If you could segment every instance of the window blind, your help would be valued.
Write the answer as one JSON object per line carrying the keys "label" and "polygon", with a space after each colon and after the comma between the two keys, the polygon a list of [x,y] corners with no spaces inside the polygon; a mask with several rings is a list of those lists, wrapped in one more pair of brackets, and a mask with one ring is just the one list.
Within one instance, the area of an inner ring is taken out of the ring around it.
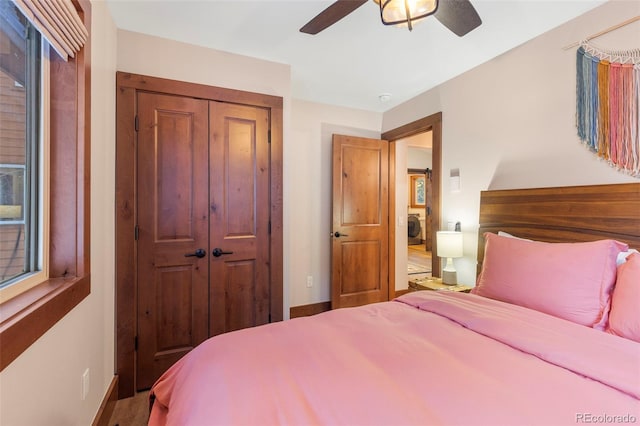
{"label": "window blind", "polygon": [[69,57],[75,57],[75,55],[83,46],[88,36],[88,32],[83,23],[75,8],[70,0],[12,0],[13,2],[42,35],[63,59],[68,60]]}

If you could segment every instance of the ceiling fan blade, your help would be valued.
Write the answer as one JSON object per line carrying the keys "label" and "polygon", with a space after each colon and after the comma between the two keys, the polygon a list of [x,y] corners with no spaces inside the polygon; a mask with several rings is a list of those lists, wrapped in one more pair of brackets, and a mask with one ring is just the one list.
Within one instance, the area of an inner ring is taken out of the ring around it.
{"label": "ceiling fan blade", "polygon": [[314,35],[332,25],[340,20],[367,2],[369,0],[338,0],[332,4],[306,24],[300,29],[300,32]]}
{"label": "ceiling fan blade", "polygon": [[469,0],[440,0],[438,6],[435,16],[443,25],[457,35],[461,37],[481,25],[482,21],[475,9]]}

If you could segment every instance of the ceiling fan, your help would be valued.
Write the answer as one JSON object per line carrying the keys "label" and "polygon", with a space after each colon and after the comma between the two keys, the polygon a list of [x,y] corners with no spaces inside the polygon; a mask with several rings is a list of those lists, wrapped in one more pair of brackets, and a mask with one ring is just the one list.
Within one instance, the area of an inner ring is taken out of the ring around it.
{"label": "ceiling fan", "polygon": [[[374,0],[380,7],[381,18],[384,25],[407,25],[411,31],[414,21],[433,14],[442,24],[454,33],[461,37],[479,26],[482,22],[474,7],[469,0],[425,0],[421,1],[411,0]],[[301,28],[301,32],[314,35],[334,24],[367,2],[369,0],[337,0]],[[411,10],[416,4],[420,6],[420,10]]]}

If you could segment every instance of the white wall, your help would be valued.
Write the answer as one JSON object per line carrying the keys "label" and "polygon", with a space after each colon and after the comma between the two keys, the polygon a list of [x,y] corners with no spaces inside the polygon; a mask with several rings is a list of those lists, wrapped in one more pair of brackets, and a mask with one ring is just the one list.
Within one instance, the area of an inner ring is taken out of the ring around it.
{"label": "white wall", "polygon": [[[115,64],[116,30],[104,2],[92,2],[92,61],[91,168],[91,294],[38,340],[0,374],[0,424],[5,426],[48,425],[88,425],[93,420],[114,373],[114,258],[115,254],[114,231],[115,97]],[[90,386],[86,401],[81,398],[81,377],[86,368],[90,368]]]}
{"label": "white wall", "polygon": [[91,173],[91,256],[92,293],[96,282],[101,284],[104,293],[95,295],[103,301],[103,349],[104,353],[103,368],[104,379],[102,387],[98,389],[98,396],[103,397],[115,373],[115,183],[115,148],[116,142],[115,107],[115,76],[117,57],[117,31],[105,2],[93,0],[93,17],[92,40],[93,44],[92,59],[92,124]]}
{"label": "white wall", "polygon": [[286,105],[290,102],[290,90],[291,81],[289,65],[272,62],[215,50],[171,40],[118,29],[117,70],[145,75],[247,91],[283,97]]}
{"label": "white wall", "polygon": [[[362,137],[379,138],[383,114],[378,113],[294,100],[292,111],[292,139],[287,147],[291,182],[288,193],[284,193],[291,199],[288,225],[290,237],[285,242],[285,258],[289,258],[289,274],[291,281],[291,306],[298,306],[330,300],[330,253],[331,207],[332,135],[336,133]],[[313,277],[313,285],[310,289],[306,285],[308,275]]]}
{"label": "white wall", "polygon": [[421,148],[410,146],[408,146],[407,151],[407,168],[414,168],[423,170],[432,167],[432,153],[431,149]]}
{"label": "white wall", "polygon": [[[599,160],[579,143],[575,128],[575,49],[563,50],[564,46],[640,14],[640,1],[611,1],[563,25],[417,97],[385,113],[383,123],[383,132],[439,111],[443,112],[442,181],[442,223],[460,221],[465,234],[464,249],[465,257],[455,260],[459,282],[470,285],[475,283],[479,205],[480,191],[490,189],[638,182],[634,178],[621,174]],[[640,21],[592,41],[603,48],[618,49],[636,48],[640,38]],[[461,191],[453,194],[449,189],[448,175],[451,168],[460,168]]]}

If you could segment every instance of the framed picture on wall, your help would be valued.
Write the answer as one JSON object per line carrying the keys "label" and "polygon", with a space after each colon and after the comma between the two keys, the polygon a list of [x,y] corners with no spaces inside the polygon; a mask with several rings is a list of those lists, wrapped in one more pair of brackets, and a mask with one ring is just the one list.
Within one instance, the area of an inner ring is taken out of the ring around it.
{"label": "framed picture on wall", "polygon": [[411,207],[416,208],[425,207],[426,197],[425,176],[415,175],[411,175]]}

